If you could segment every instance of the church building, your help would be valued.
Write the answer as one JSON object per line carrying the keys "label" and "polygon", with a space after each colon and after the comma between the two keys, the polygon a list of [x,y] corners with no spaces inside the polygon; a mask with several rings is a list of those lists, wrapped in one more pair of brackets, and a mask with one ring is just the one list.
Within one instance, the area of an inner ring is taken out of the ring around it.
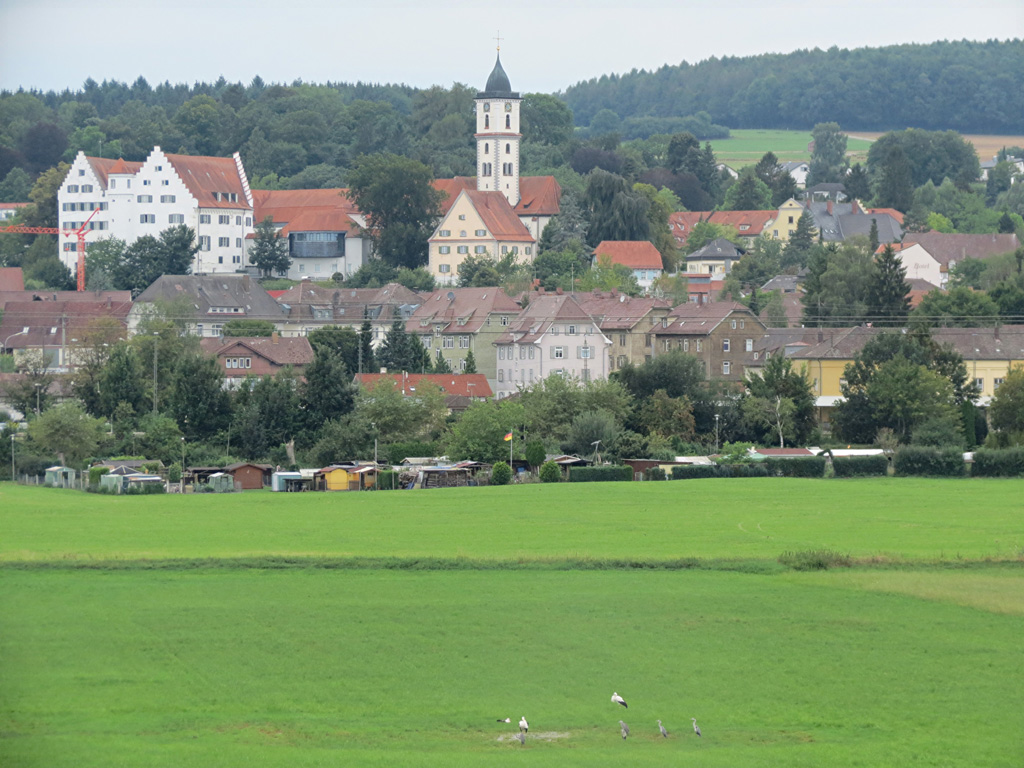
{"label": "church building", "polygon": [[551,218],[558,213],[561,190],[554,177],[520,177],[520,120],[521,94],[512,91],[509,80],[501,64],[500,54],[484,88],[476,97],[477,178],[459,177],[435,182],[436,187],[447,193],[441,221],[429,241],[429,270],[440,285],[457,284],[460,264],[469,256],[487,256],[496,261],[510,254],[523,263],[532,262],[540,236]]}

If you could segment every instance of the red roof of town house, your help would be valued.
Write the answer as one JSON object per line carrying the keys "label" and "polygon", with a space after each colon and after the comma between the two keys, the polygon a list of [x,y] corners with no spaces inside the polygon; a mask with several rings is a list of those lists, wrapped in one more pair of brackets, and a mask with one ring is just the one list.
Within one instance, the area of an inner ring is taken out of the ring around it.
{"label": "red roof of town house", "polygon": [[23,272],[21,267],[0,267],[0,291],[24,291]]}
{"label": "red roof of town house", "polygon": [[272,190],[253,190],[255,223],[261,222],[270,215],[276,225],[284,225],[280,231],[283,236],[295,232],[347,232],[357,227],[352,215],[359,215],[358,209],[346,193],[347,189],[334,188],[328,189]]}
{"label": "red roof of town house", "polygon": [[89,157],[85,157],[105,190],[108,186],[108,177],[110,173],[123,174],[135,174],[142,167],[143,163],[134,161],[129,162],[120,158],[116,159]]}
{"label": "red roof of town house", "polygon": [[[223,208],[238,209],[248,206],[245,190],[234,158],[164,154],[201,208]],[[237,196],[234,202],[224,198],[222,193],[233,193]]]}
{"label": "red roof of town house", "polygon": [[126,327],[128,314],[132,306],[131,301],[22,301],[7,301],[0,324],[0,339],[5,340],[10,349],[70,346],[100,318],[113,318],[122,326]]}
{"label": "red roof of town house", "polygon": [[[290,337],[281,337],[275,334],[270,337],[206,337],[200,339],[201,348],[207,353],[219,357],[240,355],[245,350],[258,355],[279,366],[289,365],[299,367],[310,364],[313,360],[313,351],[308,338],[304,336]],[[240,371],[240,375],[244,375],[245,371]]]}
{"label": "red roof of town house", "polygon": [[381,380],[389,380],[403,388],[403,394],[412,395],[422,383],[429,383],[438,387],[443,394],[474,398],[484,398],[491,397],[493,393],[484,374],[445,374],[380,373],[376,374],[356,374],[354,380],[366,389],[371,391]]}
{"label": "red roof of town house", "polygon": [[463,193],[469,198],[491,236],[496,240],[505,241],[533,242],[534,239],[501,192],[468,190]]}
{"label": "red roof of town house", "polygon": [[613,264],[619,264],[632,269],[664,269],[661,254],[651,242],[645,241],[602,241],[595,249],[595,257],[606,255],[610,257]]}
{"label": "red roof of town house", "polygon": [[702,221],[731,226],[743,237],[756,237],[762,234],[766,225],[778,217],[778,210],[755,210],[753,211],[730,211],[676,212],[669,215],[670,231],[680,247],[684,246],[689,235],[695,225]]}
{"label": "red roof of town house", "polygon": [[425,334],[437,325],[441,326],[441,332],[466,334],[477,332],[487,321],[490,313],[501,313],[511,318],[519,314],[521,307],[499,288],[452,288],[434,292],[425,298],[406,323],[406,333]]}
{"label": "red roof of town house", "polygon": [[[552,216],[559,212],[560,206],[561,187],[553,176],[528,176],[520,178],[520,200],[514,209],[517,215]],[[477,177],[455,177],[448,179],[436,179],[433,184],[435,188],[446,193],[447,197],[441,203],[442,215],[446,214],[462,191],[477,191]]]}
{"label": "red roof of town house", "polygon": [[599,327],[606,331],[631,329],[643,319],[651,316],[656,312],[659,317],[665,315],[671,307],[671,303],[665,299],[649,297],[633,297],[613,291],[605,293],[596,290],[585,294],[574,294],[577,301],[584,311],[598,322]]}

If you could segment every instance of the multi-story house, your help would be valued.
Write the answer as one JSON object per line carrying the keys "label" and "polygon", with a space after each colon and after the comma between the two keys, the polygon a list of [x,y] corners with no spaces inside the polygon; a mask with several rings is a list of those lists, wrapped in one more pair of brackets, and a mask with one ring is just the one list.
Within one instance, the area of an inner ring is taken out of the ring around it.
{"label": "multi-story house", "polygon": [[223,325],[231,319],[262,320],[271,322],[278,331],[286,319],[285,310],[249,275],[224,275],[165,275],[160,277],[137,298],[128,317],[129,333],[136,333],[140,323],[149,316],[160,315],[168,316],[182,323],[189,333],[202,337],[222,337]]}
{"label": "multi-story house", "polygon": [[290,267],[284,275],[290,279],[328,280],[337,272],[348,278],[370,258],[371,248],[369,238],[365,237],[362,228],[366,221],[344,189],[300,189],[296,190],[253,190],[256,225],[260,223],[268,216],[272,219],[280,235],[287,239]]}
{"label": "multi-story house", "polygon": [[585,312],[592,317],[600,330],[612,343],[607,348],[609,372],[617,370],[627,364],[640,365],[651,360],[653,353],[653,330],[671,310],[670,302],[664,299],[649,297],[633,297],[613,291],[605,293],[596,291],[585,294],[574,294],[576,300]]}
{"label": "multi-story house", "polygon": [[326,326],[348,327],[358,332],[365,321],[370,321],[373,334],[372,343],[375,348],[382,342],[387,331],[397,319],[406,323],[423,300],[422,296],[397,283],[391,283],[379,288],[352,289],[348,288],[326,288],[304,281],[276,296],[287,316],[281,325],[283,336],[305,335],[318,328]]}
{"label": "multi-story house", "polygon": [[454,288],[434,292],[426,297],[406,323],[406,333],[416,334],[434,359],[440,353],[455,373],[465,372],[467,354],[472,351],[477,372],[486,376],[493,391],[497,392],[497,353],[493,342],[504,333],[520,313],[521,307],[499,288]]}
{"label": "multi-story house", "polygon": [[[86,245],[106,237],[116,237],[130,244],[143,235],[157,237],[167,228],[183,224],[194,229],[199,247],[191,269],[197,274],[241,271],[244,267],[245,240],[253,230],[253,200],[239,154],[226,158],[167,154],[155,147],[142,163],[89,157],[79,152],[58,192],[59,226],[64,229],[77,229],[92,215],[86,235]],[[74,270],[77,259],[77,242],[64,241],[60,255],[65,265]]]}
{"label": "multi-story house", "polygon": [[744,380],[746,354],[753,351],[755,342],[764,335],[765,325],[744,305],[734,302],[714,302],[706,304],[685,303],[673,309],[660,325],[653,329],[655,356],[677,350],[696,356],[703,361],[706,374],[709,379],[739,382]]}
{"label": "multi-story house", "polygon": [[630,269],[640,288],[646,292],[650,291],[655,280],[663,274],[663,261],[660,253],[650,241],[603,241],[595,248],[593,260],[596,264],[603,256],[610,259],[611,264],[624,266]]}
{"label": "multi-story house", "polygon": [[237,388],[247,376],[273,375],[286,367],[290,367],[301,377],[304,367],[313,361],[313,351],[308,339],[304,337],[283,338],[275,331],[270,337],[207,337],[200,339],[200,345],[205,353],[216,358],[223,373],[226,388]]}
{"label": "multi-story house", "polygon": [[572,294],[538,294],[494,343],[497,351],[496,370],[497,385],[496,391],[499,398],[512,394],[553,374],[572,376],[584,381],[607,378],[610,369],[609,352],[612,342],[601,330],[597,323],[583,308]]}

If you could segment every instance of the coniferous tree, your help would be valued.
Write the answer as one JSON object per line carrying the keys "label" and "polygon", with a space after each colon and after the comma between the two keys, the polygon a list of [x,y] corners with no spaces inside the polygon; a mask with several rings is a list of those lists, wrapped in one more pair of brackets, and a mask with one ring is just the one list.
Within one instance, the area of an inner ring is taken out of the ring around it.
{"label": "coniferous tree", "polygon": [[354,409],[356,389],[339,353],[328,347],[323,347],[315,352],[313,362],[306,366],[304,370],[305,383],[301,386],[300,401],[305,413],[307,431],[311,436],[329,421],[338,419]]}
{"label": "coniferous tree", "polygon": [[869,240],[871,252],[875,253],[879,246],[879,235],[877,221],[878,220],[873,218],[869,234]]}
{"label": "coniferous tree", "polygon": [[813,223],[813,219],[809,213],[804,212],[798,220],[796,230],[791,234],[785,250],[785,260],[787,264],[806,264],[811,250],[814,245],[817,233]]}
{"label": "coniferous tree", "polygon": [[475,358],[472,349],[467,352],[465,369],[463,372],[466,374],[476,374],[477,370],[475,362]]}
{"label": "coniferous tree", "polygon": [[270,277],[275,271],[279,274],[285,274],[290,266],[291,260],[288,255],[288,245],[275,226],[272,217],[268,215],[256,226],[254,243],[249,255],[249,261],[260,270],[264,277]]}
{"label": "coniferous tree", "polygon": [[914,194],[912,170],[906,155],[901,146],[896,145],[890,150],[880,170],[880,177],[876,197],[876,201],[879,206],[893,208],[905,213],[910,210],[914,202]]}
{"label": "coniferous tree", "polygon": [[452,373],[452,369],[447,359],[443,357],[441,350],[439,348],[434,364],[433,369],[435,373],[443,374],[444,373]]}
{"label": "coniferous tree", "polygon": [[876,259],[869,293],[872,303],[868,311],[874,322],[885,325],[904,325],[910,312],[909,286],[906,281],[906,268],[896,255],[892,245],[886,245],[881,255]]}
{"label": "coniferous tree", "polygon": [[357,365],[358,369],[357,373],[372,372],[376,372],[377,368],[372,343],[373,335],[373,331],[371,323],[369,319],[365,319],[360,327],[359,336],[359,342],[360,348]]}

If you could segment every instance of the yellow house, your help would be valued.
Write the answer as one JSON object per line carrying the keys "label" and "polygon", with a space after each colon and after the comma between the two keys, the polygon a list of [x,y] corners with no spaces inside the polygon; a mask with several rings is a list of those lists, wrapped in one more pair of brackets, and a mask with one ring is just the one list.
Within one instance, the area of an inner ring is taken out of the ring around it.
{"label": "yellow house", "polygon": [[463,189],[429,240],[428,255],[428,269],[440,286],[458,283],[458,272],[463,261],[471,255],[478,257],[488,257],[496,261],[511,253],[519,263],[531,263],[534,257],[535,239],[501,192],[468,190]]}
{"label": "yellow house", "polygon": [[314,486],[316,490],[339,491],[360,490],[374,486],[375,476],[374,465],[332,465],[319,470],[315,474]]}
{"label": "yellow house", "polygon": [[770,238],[787,242],[792,234],[796,230],[799,219],[806,212],[804,207],[792,198],[781,205],[778,210],[778,214],[775,219],[764,226],[763,234]]}

